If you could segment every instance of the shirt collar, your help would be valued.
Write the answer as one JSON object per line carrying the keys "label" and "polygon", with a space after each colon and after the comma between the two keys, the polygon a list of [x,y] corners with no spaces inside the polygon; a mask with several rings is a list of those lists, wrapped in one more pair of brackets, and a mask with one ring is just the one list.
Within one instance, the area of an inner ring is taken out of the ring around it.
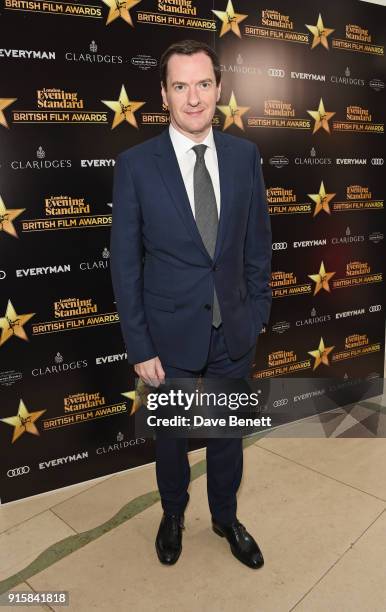
{"label": "shirt collar", "polygon": [[171,140],[175,150],[176,156],[178,157],[183,155],[193,148],[192,147],[198,144],[204,144],[211,148],[215,149],[215,145],[212,126],[209,132],[205,139],[202,142],[198,143],[191,139],[187,137],[180,132],[171,124],[169,126],[169,132]]}

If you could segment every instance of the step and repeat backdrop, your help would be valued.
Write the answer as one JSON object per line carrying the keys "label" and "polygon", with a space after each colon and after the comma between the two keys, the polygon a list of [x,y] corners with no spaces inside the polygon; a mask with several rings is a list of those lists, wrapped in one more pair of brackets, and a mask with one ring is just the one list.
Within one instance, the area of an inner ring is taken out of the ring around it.
{"label": "step and repeat backdrop", "polygon": [[167,129],[169,116],[162,104],[158,71],[160,54],[170,43],[190,37],[207,42],[219,52],[224,87],[213,121],[214,128],[257,142],[261,153],[273,233],[272,310],[270,324],[258,337],[253,377],[259,379],[336,377],[349,384],[357,376],[369,381],[383,378],[384,354],[383,262],[385,74],[385,9],[358,1],[322,2],[223,0],[1,0],[0,32],[0,499],[4,503],[154,461],[153,441],[136,436],[133,423],[134,375],[127,363],[109,273],[109,238],[112,215],[112,185],[114,161],[119,152]]}

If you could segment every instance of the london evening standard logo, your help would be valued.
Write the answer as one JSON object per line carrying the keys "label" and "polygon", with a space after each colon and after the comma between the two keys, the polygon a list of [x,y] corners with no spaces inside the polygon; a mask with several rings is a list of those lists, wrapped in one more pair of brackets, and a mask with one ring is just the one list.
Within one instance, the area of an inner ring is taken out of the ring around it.
{"label": "london evening standard logo", "polygon": [[12,170],[35,170],[58,169],[72,168],[72,160],[58,159],[51,159],[47,158],[46,150],[40,145],[35,152],[36,159],[11,160],[9,164]]}
{"label": "london evening standard logo", "polygon": [[46,88],[44,87],[36,91],[36,103],[37,109],[19,110],[12,110],[12,119],[13,123],[24,124],[39,124],[43,123],[52,124],[58,123],[71,124],[87,123],[106,124],[108,123],[106,111],[92,110],[86,110],[84,101],[77,91],[68,91],[58,88]]}
{"label": "london evening standard logo", "polygon": [[22,233],[41,231],[68,230],[101,227],[109,227],[112,221],[112,217],[111,213],[101,214],[90,214],[92,211],[90,202],[85,201],[85,197],[78,197],[61,194],[63,195],[49,195],[44,200],[43,207],[45,218],[30,219],[22,222]]}
{"label": "london evening standard logo", "polygon": [[374,198],[373,193],[367,185],[351,184],[346,186],[346,199],[343,201],[337,201],[333,203],[332,207],[335,212],[356,211],[361,211],[365,212],[374,211],[380,211],[384,209],[384,200],[382,199]]}
{"label": "london evening standard logo", "polygon": [[314,292],[314,296],[323,290],[329,292],[332,290],[348,288],[353,288],[382,282],[382,272],[373,272],[369,263],[366,261],[352,260],[345,263],[343,271],[337,272],[326,271],[324,263],[322,260],[318,273],[307,275],[315,282]]}
{"label": "london evening standard logo", "polygon": [[119,322],[119,317],[117,311],[107,312],[100,312],[98,304],[94,302],[92,298],[85,298],[71,297],[69,298],[61,298],[53,303],[53,320],[43,321],[32,326],[32,334],[36,336],[51,333],[58,333],[66,331],[77,330],[88,327],[113,324]]}
{"label": "london evening standard logo", "polygon": [[110,404],[107,403],[105,398],[100,391],[87,392],[83,391],[63,397],[63,413],[43,420],[42,425],[44,431],[57,429],[66,426],[76,425],[82,423],[113,416],[127,412],[127,406],[125,402],[121,402]]}
{"label": "london evening standard logo", "polygon": [[340,350],[336,351],[332,357],[332,363],[341,362],[339,361],[366,356],[369,354],[379,352],[381,349],[381,342],[370,342],[367,334],[354,333],[344,338],[344,345]]}
{"label": "london evening standard logo", "polygon": [[46,376],[54,376],[58,374],[66,373],[85,368],[89,365],[86,359],[74,360],[69,362],[65,361],[61,353],[58,351],[54,357],[53,363],[44,366],[33,368],[31,372],[33,377]]}
{"label": "london evening standard logo", "polygon": [[[137,24],[142,24],[160,26],[165,26],[197,30],[216,31],[216,23],[212,16],[200,16],[198,12],[198,3],[194,0],[157,0],[155,10],[151,11],[143,11],[139,5],[136,15]],[[106,3],[114,5],[116,4],[115,0],[102,0]],[[133,0],[136,5],[138,1]]]}
{"label": "london evening standard logo", "polygon": [[309,358],[303,359],[299,358],[295,350],[288,348],[283,348],[269,353],[266,359],[265,368],[254,373],[253,378],[259,379],[282,376],[287,376],[297,372],[307,370],[311,368],[311,361]]}
{"label": "london evening standard logo", "polygon": [[322,210],[330,215],[331,211],[330,204],[337,193],[327,193],[323,180],[321,182],[318,193],[310,193],[306,195],[314,202],[314,207],[308,202],[297,202],[297,195],[293,188],[278,186],[267,188],[267,197],[269,212],[272,215],[287,214],[308,214],[312,213],[315,218]]}
{"label": "london evening standard logo", "polygon": [[272,297],[274,298],[287,297],[299,295],[309,295],[312,291],[312,287],[310,281],[303,282],[299,282],[297,277],[293,271],[276,270],[278,271],[272,271],[270,284],[272,291]]}
{"label": "london evening standard logo", "polygon": [[310,203],[297,202],[297,195],[293,188],[278,186],[272,186],[267,189],[267,195],[268,207],[270,215],[311,213],[312,209]]}
{"label": "london evening standard logo", "polygon": [[248,116],[248,127],[255,128],[265,128],[294,129],[309,130],[311,127],[311,120],[308,118],[297,118],[297,113],[292,103],[277,99],[268,99],[263,101],[263,107],[259,109],[259,114],[255,116]]}
{"label": "london evening standard logo", "polygon": [[343,51],[348,51],[374,55],[379,56],[384,56],[384,46],[376,43],[373,36],[369,30],[361,25],[350,23],[345,23],[345,38],[333,38],[332,43],[332,49]]}
{"label": "london evening standard logo", "polygon": [[4,7],[6,10],[21,11],[37,13],[44,13],[61,16],[70,16],[95,19],[102,19],[102,8],[94,4],[89,4],[77,2],[62,2],[59,0],[35,0],[31,1],[21,0],[4,0]]}
{"label": "london evening standard logo", "polygon": [[288,43],[309,44],[309,33],[296,31],[295,27],[295,23],[291,16],[280,12],[274,9],[264,9],[258,12],[258,20],[256,24],[249,23],[243,25],[243,34],[250,37],[270,40]]}
{"label": "london evening standard logo", "polygon": [[370,134],[384,134],[384,123],[374,121],[373,115],[368,108],[357,105],[351,105],[346,107],[345,118],[340,120],[336,118],[333,122],[333,130],[337,132],[350,132]]}

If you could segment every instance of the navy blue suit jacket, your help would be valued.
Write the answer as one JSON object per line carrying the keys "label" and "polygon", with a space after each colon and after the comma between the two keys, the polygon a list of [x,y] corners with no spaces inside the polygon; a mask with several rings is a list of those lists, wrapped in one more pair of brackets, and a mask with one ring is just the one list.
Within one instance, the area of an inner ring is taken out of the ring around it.
{"label": "navy blue suit jacket", "polygon": [[216,247],[213,261],[205,248],[196,225],[168,129],[161,134],[118,154],[114,171],[113,214],[110,249],[112,282],[129,363],[135,364],[159,355],[161,363],[189,370],[197,370],[204,367],[208,353],[212,321],[213,290],[215,285],[220,307],[226,344],[231,358],[236,359],[244,355],[255,343],[262,326],[268,322],[272,297],[270,285],[271,261],[271,227],[259,152],[253,142],[213,130],[219,166],[221,204]]}

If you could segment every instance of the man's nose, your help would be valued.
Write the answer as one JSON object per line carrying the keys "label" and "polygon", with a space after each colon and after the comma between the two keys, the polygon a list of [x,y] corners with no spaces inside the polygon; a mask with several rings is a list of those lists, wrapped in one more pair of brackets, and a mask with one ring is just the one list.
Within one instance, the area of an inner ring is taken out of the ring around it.
{"label": "man's nose", "polygon": [[188,103],[192,106],[196,106],[199,104],[200,100],[198,93],[195,87],[193,87],[188,89]]}

